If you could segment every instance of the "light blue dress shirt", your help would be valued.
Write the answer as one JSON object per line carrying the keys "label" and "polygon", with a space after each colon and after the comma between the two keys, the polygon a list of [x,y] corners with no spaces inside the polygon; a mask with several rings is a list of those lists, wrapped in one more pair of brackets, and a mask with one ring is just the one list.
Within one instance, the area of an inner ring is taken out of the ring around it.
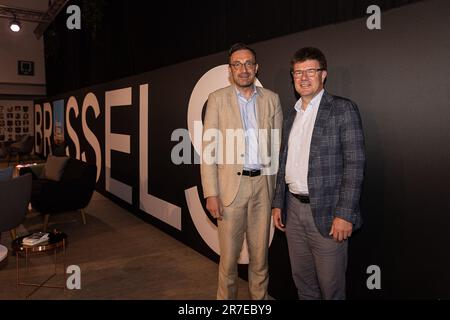
{"label": "light blue dress shirt", "polygon": [[259,158],[258,133],[257,110],[256,100],[257,94],[256,88],[257,87],[253,86],[253,91],[251,96],[248,100],[236,89],[241,116],[245,133],[245,155],[244,170],[257,170],[261,169]]}

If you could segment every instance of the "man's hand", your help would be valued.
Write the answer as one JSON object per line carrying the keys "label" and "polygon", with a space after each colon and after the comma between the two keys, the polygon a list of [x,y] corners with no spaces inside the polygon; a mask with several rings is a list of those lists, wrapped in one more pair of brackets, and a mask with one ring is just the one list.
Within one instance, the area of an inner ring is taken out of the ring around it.
{"label": "man's hand", "polygon": [[222,214],[223,208],[220,200],[219,197],[215,196],[212,196],[207,198],[206,207],[208,211],[209,211],[213,218],[215,218],[219,220],[222,220]]}
{"label": "man's hand", "polygon": [[281,213],[281,209],[279,208],[273,208],[272,211],[272,215],[274,224],[276,228],[283,232],[285,232],[285,227],[283,223],[282,224]]}
{"label": "man's hand", "polygon": [[331,229],[329,235],[331,235],[335,241],[342,242],[340,241],[346,240],[351,236],[352,232],[352,223],[349,222],[341,218],[337,217],[335,217],[333,221]]}

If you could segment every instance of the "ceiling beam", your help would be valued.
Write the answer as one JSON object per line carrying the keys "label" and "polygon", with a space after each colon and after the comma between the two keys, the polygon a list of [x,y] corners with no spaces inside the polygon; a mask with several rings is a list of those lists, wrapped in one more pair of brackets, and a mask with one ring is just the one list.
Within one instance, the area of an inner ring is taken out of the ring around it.
{"label": "ceiling beam", "polygon": [[69,0],[55,0],[51,2],[47,11],[41,11],[5,5],[0,5],[0,18],[11,19],[11,20],[15,19],[19,21],[35,22],[39,25],[35,28],[34,32],[37,39],[41,38],[45,31],[48,27],[54,20],[58,14],[64,7]]}
{"label": "ceiling beam", "polygon": [[48,27],[53,21],[69,0],[54,0],[50,5],[47,11],[44,15],[44,20],[41,22],[39,24],[34,31],[36,38],[38,39],[43,35],[45,31]]}
{"label": "ceiling beam", "polygon": [[35,22],[39,23],[45,20],[45,11],[40,11],[23,8],[4,5],[0,5],[0,18],[11,19],[15,19],[21,21]]}

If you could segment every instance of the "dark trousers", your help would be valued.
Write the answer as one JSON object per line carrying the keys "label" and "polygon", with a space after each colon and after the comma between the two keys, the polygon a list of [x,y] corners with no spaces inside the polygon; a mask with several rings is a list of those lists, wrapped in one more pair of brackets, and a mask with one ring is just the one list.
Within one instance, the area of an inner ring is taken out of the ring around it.
{"label": "dark trousers", "polygon": [[286,230],[290,260],[293,278],[298,291],[299,300],[326,299],[340,300],[345,299],[345,277],[347,262],[347,241],[337,242],[331,238],[323,237],[319,232],[314,222],[310,205],[301,202],[291,194],[287,194],[287,207]]}

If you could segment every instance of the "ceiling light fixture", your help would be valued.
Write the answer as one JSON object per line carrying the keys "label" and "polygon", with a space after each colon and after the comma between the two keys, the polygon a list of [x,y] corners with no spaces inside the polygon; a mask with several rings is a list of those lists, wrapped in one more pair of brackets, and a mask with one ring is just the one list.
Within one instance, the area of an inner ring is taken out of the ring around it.
{"label": "ceiling light fixture", "polygon": [[16,18],[15,16],[14,18],[10,23],[10,27],[11,31],[15,32],[19,32],[21,29],[21,25],[20,23]]}

